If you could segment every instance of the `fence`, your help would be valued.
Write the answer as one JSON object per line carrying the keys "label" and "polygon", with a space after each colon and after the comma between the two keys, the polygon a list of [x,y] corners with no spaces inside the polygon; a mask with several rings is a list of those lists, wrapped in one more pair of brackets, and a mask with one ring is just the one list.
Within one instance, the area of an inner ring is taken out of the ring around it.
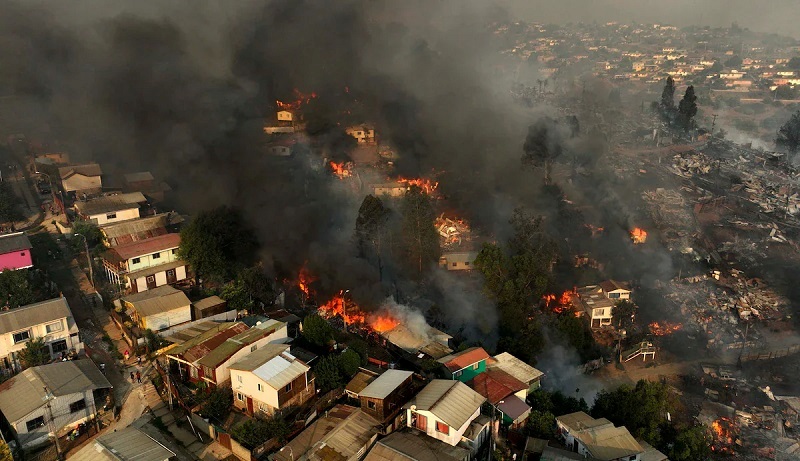
{"label": "fence", "polygon": [[800,345],[795,345],[789,347],[785,349],[774,351],[748,354],[741,357],[742,362],[758,360],[767,360],[785,357],[796,353],[800,351]]}

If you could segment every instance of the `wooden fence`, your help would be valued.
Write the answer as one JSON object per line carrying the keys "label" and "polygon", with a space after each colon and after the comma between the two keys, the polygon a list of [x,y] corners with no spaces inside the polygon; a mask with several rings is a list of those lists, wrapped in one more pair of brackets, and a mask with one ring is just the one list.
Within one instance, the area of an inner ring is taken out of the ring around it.
{"label": "wooden fence", "polygon": [[785,357],[796,353],[800,352],[800,345],[795,345],[789,347],[785,349],[774,351],[765,352],[753,353],[748,354],[741,357],[741,361],[744,362],[758,360],[767,360]]}

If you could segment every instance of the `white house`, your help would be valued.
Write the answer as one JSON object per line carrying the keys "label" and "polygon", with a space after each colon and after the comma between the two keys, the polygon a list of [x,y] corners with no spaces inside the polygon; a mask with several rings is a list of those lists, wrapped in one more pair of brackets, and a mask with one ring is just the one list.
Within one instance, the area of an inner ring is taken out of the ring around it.
{"label": "white house", "polygon": [[407,411],[407,423],[409,427],[415,428],[427,434],[452,446],[458,445],[469,428],[472,421],[479,417],[482,404],[486,401],[484,397],[460,381],[437,379],[432,381],[409,402],[402,407]]}
{"label": "white house", "polygon": [[442,254],[439,260],[439,265],[441,268],[445,268],[449,271],[470,270],[474,268],[474,262],[477,257],[478,252],[473,251],[467,252],[450,252]]}
{"label": "white house", "polygon": [[21,307],[16,309],[0,312],[0,355],[3,369],[17,370],[19,368],[18,355],[19,351],[25,348],[26,343],[33,339],[43,339],[47,350],[53,359],[58,358],[71,352],[79,353],[83,351],[83,346],[79,333],[78,327],[74,320],[69,306],[65,298],[61,297]]}
{"label": "white house", "polygon": [[191,302],[183,292],[168,285],[124,297],[121,301],[132,319],[143,329],[150,329],[154,331],[164,330],[192,320],[191,311]]}
{"label": "white house", "polygon": [[606,297],[613,300],[629,300],[631,296],[632,292],[628,287],[627,284],[612,280],[608,280],[600,283],[599,285]]}
{"label": "white house", "polygon": [[102,188],[102,181],[101,177],[102,173],[101,167],[95,163],[73,165],[59,168],[58,172],[61,179],[64,191],[68,193],[72,192],[76,194],[96,194],[101,192]]}
{"label": "white house", "polygon": [[106,251],[103,256],[103,266],[109,281],[122,287],[128,292],[137,293],[185,280],[187,276],[187,264],[177,257],[177,251],[180,244],[180,235],[176,233],[171,233],[119,245]]}
{"label": "white house", "polygon": [[[105,376],[99,371],[93,361],[86,359],[82,360],[58,362],[46,365],[28,368],[0,385],[0,411],[4,419],[4,437],[9,441],[11,436],[16,439],[22,448],[28,448],[44,443],[55,434],[60,435],[73,429],[78,424],[92,419],[97,414],[96,403],[100,399],[100,395],[95,396],[95,391],[113,388]],[[14,434],[5,433],[8,427]]]}
{"label": "white house", "polygon": [[132,193],[119,194],[100,197],[83,202],[76,202],[74,206],[76,211],[81,218],[98,225],[102,225],[126,220],[135,219],[140,217],[140,206],[148,201],[141,192],[130,192]]}
{"label": "white house", "polygon": [[605,418],[595,419],[582,411],[556,417],[558,436],[570,451],[576,452],[581,456],[603,461],[641,461],[641,456],[645,450],[634,438],[625,427],[616,427]]}
{"label": "white house", "polygon": [[234,406],[250,415],[261,413],[269,415],[293,405],[301,405],[315,394],[314,379],[311,375],[309,366],[289,353],[289,345],[281,344],[266,344],[238,361],[230,365],[231,385],[234,395]]}
{"label": "white house", "polygon": [[577,289],[577,293],[585,313],[590,322],[591,328],[599,328],[612,325],[613,315],[613,308],[618,301],[625,300],[630,300],[632,291],[623,284],[612,280],[608,280],[596,285],[591,285]]}

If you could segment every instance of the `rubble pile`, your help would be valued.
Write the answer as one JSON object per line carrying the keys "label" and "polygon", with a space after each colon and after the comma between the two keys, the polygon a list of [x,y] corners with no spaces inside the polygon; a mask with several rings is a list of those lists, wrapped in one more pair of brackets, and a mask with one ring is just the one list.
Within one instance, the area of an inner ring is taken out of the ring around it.
{"label": "rubble pile", "polygon": [[656,225],[662,232],[664,241],[671,247],[683,249],[691,246],[691,237],[696,231],[695,220],[688,208],[685,199],[678,190],[659,188],[651,191],[645,191],[642,196],[648,207],[649,214]]}
{"label": "rubble pile", "polygon": [[692,151],[681,153],[674,156],[671,168],[672,172],[679,176],[689,178],[696,175],[705,175],[711,172],[713,165],[712,160],[703,153]]}
{"label": "rubble pile", "polygon": [[470,240],[470,229],[467,223],[462,219],[451,219],[442,214],[435,220],[434,225],[440,237],[440,243],[443,248],[452,248],[457,247]]}

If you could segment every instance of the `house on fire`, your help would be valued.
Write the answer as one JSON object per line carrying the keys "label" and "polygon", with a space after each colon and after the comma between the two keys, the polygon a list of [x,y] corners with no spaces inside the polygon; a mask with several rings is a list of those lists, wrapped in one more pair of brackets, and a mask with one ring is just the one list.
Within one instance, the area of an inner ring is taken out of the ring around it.
{"label": "house on fire", "polygon": [[616,303],[622,300],[629,300],[631,296],[632,292],[625,284],[611,280],[596,285],[592,285],[580,288],[577,291],[581,306],[584,315],[588,318],[592,328],[599,328],[611,325],[613,316],[613,309]]}
{"label": "house on fire", "polygon": [[51,359],[57,359],[72,352],[79,353],[83,352],[83,344],[80,337],[78,328],[66,299],[62,297],[0,312],[0,354],[2,369],[19,370],[18,352],[25,348],[28,341],[41,338],[45,341],[45,349]]}
{"label": "house on fire", "polygon": [[99,194],[102,190],[102,168],[96,163],[87,163],[89,164],[74,165],[62,167],[58,169],[58,174],[61,179],[62,187],[65,193],[77,196]]}
{"label": "house on fire", "polygon": [[32,246],[27,236],[24,232],[18,232],[0,236],[0,271],[24,269],[33,267],[31,252]]}
{"label": "house on fire", "polygon": [[83,202],[76,202],[74,206],[76,212],[81,219],[99,225],[140,218],[140,206],[148,201],[141,192],[137,192],[103,196]]}
{"label": "house on fire", "polygon": [[427,357],[435,360],[452,353],[452,349],[449,347],[451,336],[433,327],[428,327],[425,332],[419,332],[412,329],[401,323],[393,329],[379,333],[384,340],[384,345],[388,345],[404,354],[411,360],[420,360]]}
{"label": "house on fire", "polygon": [[357,125],[345,128],[345,133],[352,137],[356,140],[358,144],[374,144],[376,141],[375,131],[373,127],[365,125]]}
{"label": "house on fire", "polygon": [[22,448],[34,447],[48,441],[53,435],[62,436],[80,423],[93,419],[97,413],[97,402],[103,402],[105,392],[113,387],[91,359],[66,361],[28,368],[0,385],[0,409],[3,419],[1,426],[4,440],[17,440]]}
{"label": "house on fire", "polygon": [[459,445],[470,450],[474,455],[488,438],[490,430],[490,420],[481,417],[481,407],[487,399],[460,381],[436,379],[432,381],[403,407],[407,412],[407,425],[452,446]]}
{"label": "house on fire", "polygon": [[604,461],[622,460],[629,461],[642,461],[641,455],[646,451],[634,438],[625,427],[617,427],[605,418],[595,419],[583,412],[577,412],[557,417],[556,422],[558,436],[570,451],[576,452],[579,456]]}
{"label": "house on fire", "polygon": [[130,316],[142,330],[150,329],[154,331],[160,331],[191,321],[191,303],[185,293],[168,285],[127,296],[121,299],[122,304]]}
{"label": "house on fire", "polygon": [[131,293],[136,293],[179,282],[187,278],[187,264],[177,257],[177,251],[180,244],[180,234],[166,234],[154,237],[122,244],[107,250],[103,255],[103,266],[108,280]]}
{"label": "house on fire", "polygon": [[234,407],[252,416],[258,413],[269,415],[292,406],[301,406],[315,395],[315,385],[313,376],[308,365],[291,354],[287,344],[267,344],[245,356],[230,366],[231,384],[234,395]]}

